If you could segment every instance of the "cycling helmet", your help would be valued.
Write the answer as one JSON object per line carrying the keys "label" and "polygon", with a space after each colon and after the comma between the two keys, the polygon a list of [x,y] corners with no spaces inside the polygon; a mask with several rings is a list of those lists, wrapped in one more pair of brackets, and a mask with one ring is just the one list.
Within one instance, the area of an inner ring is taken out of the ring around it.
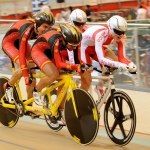
{"label": "cycling helmet", "polygon": [[71,43],[78,44],[81,42],[82,38],[82,34],[78,28],[74,26],[67,24],[61,24],[59,25],[61,30],[60,32],[62,33],[64,39],[67,43]]}
{"label": "cycling helmet", "polygon": [[111,34],[115,33],[119,35],[125,34],[125,33],[127,30],[127,23],[125,19],[120,16],[116,15],[112,16],[107,22],[107,24],[110,30]]}
{"label": "cycling helmet", "polygon": [[41,12],[37,13],[31,17],[35,20],[37,28],[40,26],[41,26],[42,23],[46,23],[52,26],[53,24],[54,26],[55,20],[53,14],[50,12]]}
{"label": "cycling helmet", "polygon": [[79,9],[74,9],[76,10],[73,10],[69,17],[71,24],[77,26],[84,25],[85,24],[87,20],[87,16],[86,16],[85,12]]}

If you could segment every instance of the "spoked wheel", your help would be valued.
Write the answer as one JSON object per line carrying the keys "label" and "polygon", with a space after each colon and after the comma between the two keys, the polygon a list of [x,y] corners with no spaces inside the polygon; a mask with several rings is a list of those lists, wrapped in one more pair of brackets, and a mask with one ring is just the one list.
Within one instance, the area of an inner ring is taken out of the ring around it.
{"label": "spoked wheel", "polygon": [[74,100],[75,98],[75,103],[77,110],[78,117],[76,116],[73,104],[72,98],[67,99],[65,105],[65,118],[67,127],[71,135],[77,143],[84,145],[86,145],[92,143],[94,140],[96,138],[99,127],[99,120],[97,108],[95,103],[93,99],[90,94],[83,90],[79,88],[77,88],[73,90]]}
{"label": "spoked wheel", "polygon": [[[0,122],[5,126],[11,128],[15,126],[17,124],[19,117],[17,113],[17,110],[16,109],[6,108],[2,106],[1,99],[0,102]],[[0,99],[4,96],[5,92],[3,88],[4,82],[5,84],[8,80],[8,78],[4,77],[0,77]],[[14,98],[17,99],[18,99],[18,94],[15,87],[14,86],[14,91],[13,95],[14,93]]]}
{"label": "spoked wheel", "polygon": [[134,106],[132,101],[128,95],[125,92],[121,91],[116,91],[114,94],[114,98],[115,108],[116,110],[114,115],[112,101],[111,102],[111,97],[109,97],[104,110],[104,123],[107,133],[109,137],[115,144],[123,146],[129,143],[132,139],[134,135],[136,127],[136,114]]}
{"label": "spoked wheel", "polygon": [[[61,113],[58,109],[58,116],[54,117],[52,117],[49,115],[44,114],[45,120],[47,124],[52,130],[56,132],[62,129],[64,127],[58,123],[57,120],[60,120],[61,116]],[[45,95],[44,100],[47,111],[50,111],[50,107],[47,95]],[[54,101],[56,99],[57,95],[57,89],[56,89],[52,91],[51,93],[51,97]],[[50,86],[54,85],[56,83],[52,83]]]}

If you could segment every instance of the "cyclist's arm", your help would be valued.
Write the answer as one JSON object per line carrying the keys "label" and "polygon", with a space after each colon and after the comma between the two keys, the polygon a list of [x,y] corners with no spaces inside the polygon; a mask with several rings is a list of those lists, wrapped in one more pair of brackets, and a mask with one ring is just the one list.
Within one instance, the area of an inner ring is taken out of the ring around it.
{"label": "cyclist's arm", "polygon": [[63,61],[69,60],[68,59],[68,55],[67,50],[61,50],[60,52],[63,59]]}
{"label": "cyclist's arm", "polygon": [[99,32],[95,37],[95,49],[98,59],[98,60],[100,64],[107,65],[113,67],[118,67],[118,62],[117,61],[113,61],[109,59],[105,58],[104,53],[104,49],[103,44],[106,39],[105,38],[103,35],[104,35],[103,31],[101,32]]}
{"label": "cyclist's arm", "polygon": [[24,77],[29,77],[28,72],[28,70],[26,60],[26,54],[28,41],[32,28],[33,30],[33,25],[32,25],[30,26],[29,26],[21,36],[20,42],[19,55],[20,67],[22,71]]}
{"label": "cyclist's arm", "polygon": [[54,57],[56,65],[57,68],[60,69],[75,70],[77,70],[78,69],[78,65],[74,64],[70,64],[63,61],[61,55],[61,54],[58,48],[59,44],[59,40],[57,40],[56,44],[55,42],[54,51]]}
{"label": "cyclist's arm", "polygon": [[122,38],[120,42],[116,43],[118,44],[118,61],[122,63],[124,63],[128,65],[131,61],[130,60],[126,58],[125,53],[125,47],[126,41],[126,37]]}

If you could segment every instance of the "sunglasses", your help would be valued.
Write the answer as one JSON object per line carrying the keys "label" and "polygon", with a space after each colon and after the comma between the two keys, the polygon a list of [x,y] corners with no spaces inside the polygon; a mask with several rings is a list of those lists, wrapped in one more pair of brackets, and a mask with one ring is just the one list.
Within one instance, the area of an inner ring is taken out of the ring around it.
{"label": "sunglasses", "polygon": [[125,31],[121,31],[114,29],[114,33],[118,35],[124,35],[125,33]]}
{"label": "sunglasses", "polygon": [[83,23],[79,22],[73,21],[74,25],[77,26],[81,26],[85,25],[86,22],[81,22]]}
{"label": "sunglasses", "polygon": [[68,45],[75,47],[76,47],[81,43],[75,44],[74,44],[67,42]]}

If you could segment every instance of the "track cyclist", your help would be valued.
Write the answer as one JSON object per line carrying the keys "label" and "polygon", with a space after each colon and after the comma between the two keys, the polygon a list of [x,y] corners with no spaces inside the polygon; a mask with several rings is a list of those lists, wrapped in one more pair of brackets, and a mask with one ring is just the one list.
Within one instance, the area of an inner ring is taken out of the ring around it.
{"label": "track cyclist", "polygon": [[[102,75],[104,75],[104,71],[105,69],[104,65],[106,65],[119,68],[120,70],[125,71],[127,70],[127,67],[129,67],[129,72],[136,72],[136,65],[125,57],[125,50],[126,36],[125,34],[127,30],[127,23],[125,19],[120,16],[116,15],[113,15],[107,22],[107,26],[103,26],[99,25],[90,27],[82,34],[83,38],[81,42],[81,60],[87,64],[91,64],[91,58],[98,62],[101,66],[103,71]],[[81,76],[81,86],[84,90],[88,91],[92,81],[91,74],[90,72],[84,72]],[[97,93],[99,98],[101,96],[103,92],[103,86],[105,81],[101,80],[98,85],[96,85],[95,90]],[[106,46],[114,42],[118,45],[118,59],[114,52]]]}
{"label": "track cyclist", "polygon": [[[75,70],[79,73],[83,73],[85,69],[84,64],[80,64],[80,60],[77,54],[75,59],[76,63],[74,64],[66,63],[66,61],[62,55],[61,57],[61,51],[68,49],[69,51],[73,51],[78,48],[78,46],[80,43],[82,39],[82,35],[79,29],[74,26],[67,24],[60,24],[60,29],[51,29],[42,35],[35,41],[31,50],[31,56],[35,63],[46,76],[40,79],[39,83],[35,86],[33,93],[33,96],[35,101],[38,105],[42,105],[44,104],[42,99],[41,98],[41,93],[40,93],[42,89],[49,85],[57,79],[59,75],[59,70],[64,69],[71,70]],[[60,106],[60,109],[63,110],[64,108],[64,100]],[[23,74],[26,75],[27,71],[26,69],[26,74],[24,71]],[[59,88],[58,91],[59,93]]]}
{"label": "track cyclist", "polygon": [[72,11],[69,17],[69,22],[68,23],[75,26],[79,28],[81,32],[84,32],[88,27],[88,25],[86,25],[87,20],[87,16],[86,16],[85,12],[80,9],[76,9]]}
{"label": "track cyclist", "polygon": [[[86,24],[87,18],[86,14],[85,13],[85,12],[80,9],[77,9],[73,10],[69,17],[69,22],[66,23],[72,25],[76,27],[83,33],[88,27]],[[70,51],[66,49],[66,51],[62,51],[61,54],[62,52],[62,56],[66,57],[67,56],[69,61],[71,64],[75,64],[76,62],[74,60],[76,56],[77,55],[81,52],[77,49],[73,50],[75,51]]]}
{"label": "track cyclist", "polygon": [[[8,82],[9,83],[4,84],[4,88],[6,91],[6,99],[7,99],[9,103],[14,103],[13,91],[13,87],[16,82],[22,77],[22,72],[26,72],[25,76],[25,81],[26,85],[30,85],[29,77],[27,72],[26,71],[28,67],[32,67],[35,65],[34,64],[30,55],[30,45],[28,44],[28,40],[36,39],[37,37],[47,30],[53,26],[55,22],[53,14],[49,12],[39,12],[41,13],[37,13],[31,18],[23,20],[20,20],[13,24],[10,28],[6,33],[2,41],[2,48],[3,50],[11,60],[19,66],[19,67],[13,74],[11,78]],[[31,99],[32,95],[33,86],[27,86],[27,95],[29,99],[30,97]],[[28,64],[27,66],[26,62],[27,60]],[[23,63],[25,65],[19,65]]]}

